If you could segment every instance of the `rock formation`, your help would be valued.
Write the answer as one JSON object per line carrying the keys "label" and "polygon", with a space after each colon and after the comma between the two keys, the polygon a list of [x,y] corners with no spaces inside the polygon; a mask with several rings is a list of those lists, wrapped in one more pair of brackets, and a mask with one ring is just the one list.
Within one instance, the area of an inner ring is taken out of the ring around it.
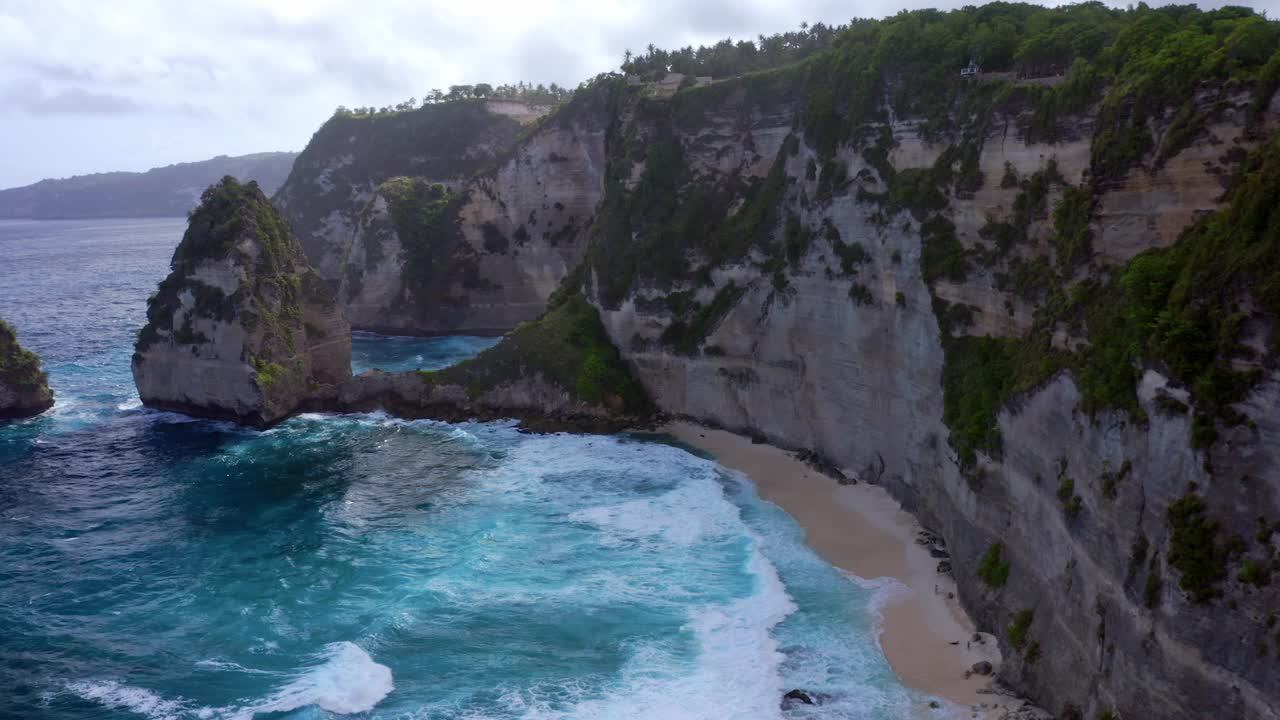
{"label": "rock formation", "polygon": [[275,200],[292,224],[318,273],[330,284],[355,328],[403,333],[501,332],[540,315],[551,293],[580,257],[603,186],[604,138],[611,116],[607,93],[581,93],[517,144],[521,121],[531,122],[547,110],[510,102],[463,101],[386,115],[338,114],[323,126],[299,158],[290,177]]}
{"label": "rock formation", "polygon": [[386,373],[374,371],[351,377],[351,330],[323,280],[311,269],[288,226],[254,184],[227,179],[206,191],[172,260],[172,272],[148,303],[148,324],[139,335],[132,370],[142,400],[148,406],[265,427],[300,411],[389,411],[404,417],[457,420],[520,417],[530,428],[613,431],[643,421],[652,406],[604,332],[597,310],[578,295],[566,296],[535,320],[519,325],[496,346],[461,364],[435,372]]}
{"label": "rock formation", "polygon": [[29,417],[42,413],[53,405],[53,395],[48,386],[46,373],[41,370],[39,358],[32,352],[21,347],[18,342],[14,328],[0,318],[0,419]]}
{"label": "rock formation", "polygon": [[471,359],[445,369],[405,373],[365,372],[329,392],[317,394],[310,408],[350,412],[384,410],[401,417],[454,421],[517,418],[527,429],[549,431],[611,432],[648,423],[653,408],[650,401],[603,330],[597,311],[579,296],[565,298],[536,320],[519,325],[497,345]]}
{"label": "rock formation", "polygon": [[148,302],[148,323],[140,333],[131,367],[142,401],[148,406],[267,427],[289,415],[319,386],[337,384],[350,377],[351,343],[349,326],[325,284],[311,268],[288,225],[254,183],[241,184],[229,176],[205,192],[171,261],[171,272]]}

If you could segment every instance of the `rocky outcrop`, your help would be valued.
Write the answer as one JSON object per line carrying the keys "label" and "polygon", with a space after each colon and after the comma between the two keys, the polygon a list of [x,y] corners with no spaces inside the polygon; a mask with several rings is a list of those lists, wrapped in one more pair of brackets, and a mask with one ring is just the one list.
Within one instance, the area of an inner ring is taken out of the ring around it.
{"label": "rocky outcrop", "polygon": [[499,343],[478,356],[442,370],[405,373],[365,372],[334,388],[317,393],[308,404],[309,409],[348,412],[385,411],[400,417],[440,419],[445,421],[519,419],[523,427],[537,431],[609,432],[647,424],[652,413],[651,403],[605,334],[596,310],[579,297],[571,297],[552,308],[538,320],[520,325]]}
{"label": "rocky outcrop", "polygon": [[53,395],[48,386],[47,374],[41,370],[39,358],[32,352],[20,346],[14,328],[0,318],[0,419],[23,418],[40,414],[53,405]]}
{"label": "rocky outcrop", "polygon": [[350,327],[322,279],[311,269],[288,225],[254,183],[241,184],[229,176],[205,192],[171,261],[171,272],[148,302],[148,322],[139,335],[131,367],[141,400],[148,406],[261,426],[271,425],[293,413],[316,389],[342,382],[350,377],[351,346]]}
{"label": "rocky outcrop", "polygon": [[540,315],[551,293],[580,259],[603,185],[605,133],[612,118],[612,85],[581,92],[518,142],[519,121],[533,122],[549,109],[508,102],[465,101],[431,106],[409,112],[368,116],[338,114],[318,131],[275,200],[294,227],[318,273],[330,284],[353,325],[360,329],[417,334],[456,332],[502,332]]}
{"label": "rocky outcrop", "polygon": [[519,133],[522,125],[506,114],[490,113],[482,101],[461,101],[400,112],[357,113],[341,110],[323,124],[296,160],[290,174],[273,199],[294,230],[315,270],[336,290],[346,274],[355,274],[365,266],[351,257],[356,230],[379,185],[397,176],[418,177],[457,190],[475,173],[508,149]]}

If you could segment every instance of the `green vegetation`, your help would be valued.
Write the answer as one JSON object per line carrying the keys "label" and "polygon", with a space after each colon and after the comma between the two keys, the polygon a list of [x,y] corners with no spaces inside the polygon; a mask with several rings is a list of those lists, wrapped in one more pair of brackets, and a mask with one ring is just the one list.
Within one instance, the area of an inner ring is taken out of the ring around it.
{"label": "green vegetation", "polygon": [[566,298],[537,320],[519,325],[498,344],[477,356],[445,369],[419,374],[428,384],[455,384],[467,388],[468,395],[474,398],[510,382],[539,375],[547,382],[563,389],[577,400],[630,413],[648,412],[650,405],[643,388],[634,378],[606,334],[596,310],[580,296],[574,295]]}
{"label": "green vegetation", "polygon": [[1057,497],[1062,504],[1067,518],[1073,520],[1077,517],[1082,507],[1082,499],[1079,495],[1075,493],[1075,484],[1073,478],[1064,475],[1060,478],[1060,482],[1056,494]]}
{"label": "green vegetation", "polygon": [[[1111,275],[1079,282],[1068,290],[1053,285],[1029,335],[1018,339],[943,338],[947,356],[944,378],[946,420],[951,430],[951,444],[968,464],[978,449],[998,454],[1000,445],[995,426],[997,412],[1017,394],[1033,389],[1066,368],[1072,371],[1083,397],[1082,408],[1091,414],[1108,409],[1125,410],[1137,423],[1148,420],[1138,407],[1136,390],[1143,366],[1158,366],[1192,391],[1198,410],[1193,427],[1192,445],[1203,449],[1216,441],[1218,421],[1232,426],[1248,420],[1231,406],[1241,401],[1261,376],[1261,371],[1237,369],[1236,361],[1271,362],[1280,340],[1274,337],[1262,358],[1239,343],[1245,324],[1255,319],[1269,324],[1280,319],[1280,192],[1280,139],[1273,139],[1250,156],[1238,176],[1227,207],[1198,221],[1172,248],[1145,251]],[[1069,351],[1052,346],[1053,333],[1064,326],[1090,342],[1079,350]],[[1060,221],[1073,217],[1075,210],[1061,212]],[[1252,315],[1240,310],[1253,302]]]}
{"label": "green vegetation", "polygon": [[1230,555],[1229,550],[1217,542],[1219,523],[1207,515],[1207,509],[1199,495],[1191,491],[1169,506],[1167,513],[1171,534],[1168,560],[1181,574],[1178,585],[1198,603],[1207,602],[1222,595],[1219,585],[1227,576],[1227,565]]}
{"label": "green vegetation", "polygon": [[845,26],[831,27],[818,22],[811,26],[805,23],[800,30],[759,37],[758,41],[725,39],[711,46],[688,47],[673,51],[666,51],[650,45],[644,55],[634,55],[630,50],[626,51],[622,68],[625,73],[637,75],[646,80],[660,80],[669,72],[696,76],[727,77],[786,65],[831,47]]}
{"label": "green vegetation", "polygon": [[256,241],[259,269],[268,273],[277,272],[297,259],[288,225],[253,181],[242,183],[227,175],[218,183],[209,187],[202,194],[200,204],[190,214],[187,229],[172,259],[171,270],[189,274],[200,262],[225,258],[234,252],[239,253],[236,244],[248,237]]}
{"label": "green vegetation", "polygon": [[379,107],[361,107],[350,109],[341,106],[336,109],[335,116],[350,117],[369,117],[407,113],[433,105],[452,104],[475,100],[502,100],[522,102],[532,105],[554,106],[570,101],[575,91],[553,83],[549,85],[528,83],[521,81],[515,84],[501,84],[496,86],[486,83],[452,85],[446,90],[432,89],[419,101],[415,96],[397,104]]}
{"label": "green vegetation", "polygon": [[1009,577],[1010,569],[1010,563],[1003,559],[1003,542],[997,541],[991,545],[983,557],[977,570],[978,577],[990,587],[998,589],[1004,587]]}
{"label": "green vegetation", "polygon": [[258,387],[265,391],[270,390],[278,382],[288,376],[289,370],[283,366],[276,362],[264,361],[258,358],[253,358],[253,364],[255,371],[255,380]]}
{"label": "green vegetation", "polygon": [[1088,226],[1094,203],[1092,193],[1087,189],[1067,185],[1062,199],[1055,208],[1053,214],[1055,231],[1052,240],[1058,264],[1064,274],[1069,274],[1091,255],[1091,232]]}
{"label": "green vegetation", "polygon": [[943,418],[950,429],[950,442],[958,454],[962,468],[972,468],[977,462],[976,451],[981,450],[998,456],[1002,446],[1002,437],[996,421],[998,412],[1011,393],[1009,384],[1017,381],[1013,360],[1018,341],[1004,338],[970,337],[949,338],[945,333],[943,337],[947,358],[943,371],[944,403]]}
{"label": "green vegetation", "polygon": [[10,324],[0,318],[0,384],[26,391],[37,390],[47,385],[47,375],[41,369],[40,361],[36,354],[21,347],[17,339],[16,332]]}
{"label": "green vegetation", "polygon": [[[921,226],[921,271],[928,284],[963,281],[978,263],[992,268],[1000,288],[1037,305],[1032,330],[1017,339],[955,337],[973,318],[965,307],[934,301],[946,353],[944,410],[952,445],[966,471],[975,468],[978,452],[1001,453],[997,413],[1015,398],[1070,370],[1088,415],[1119,409],[1138,425],[1148,421],[1135,392],[1145,367],[1157,368],[1191,390],[1196,409],[1193,443],[1202,448],[1215,442],[1219,427],[1247,421],[1234,408],[1261,374],[1240,367],[1272,361],[1276,342],[1264,357],[1252,357],[1239,341],[1247,326],[1280,319],[1280,211],[1280,139],[1253,153],[1234,184],[1229,208],[1202,220],[1172,248],[1148,251],[1119,269],[1094,266],[1089,225],[1100,192],[1135,164],[1166,161],[1216,115],[1220,101],[1239,90],[1252,91],[1255,116],[1280,83],[1280,26],[1238,6],[1203,12],[1191,6],[1109,8],[1097,2],[1050,8],[998,3],[950,11],[907,11],[883,20],[858,20],[817,41],[798,37],[797,54],[763,53],[756,43],[731,43],[673,53],[651,49],[641,58],[628,58],[624,69],[649,79],[687,62],[680,71],[728,78],[661,98],[636,99],[634,120],[610,137],[608,173],[590,263],[602,303],[615,308],[638,285],[678,290],[709,284],[712,269],[734,262],[754,262],[779,292],[790,288],[786,262],[795,263],[813,242],[813,231],[788,212],[786,202],[822,202],[852,183],[860,200],[881,205],[877,220],[887,226],[907,213]],[[1101,106],[1089,170],[1082,185],[1067,185],[1051,158],[1042,170],[1021,177],[1010,164],[999,179],[1002,187],[1018,189],[1009,218],[990,218],[977,248],[966,248],[943,213],[951,197],[963,196],[986,183],[976,163],[984,140],[999,121],[1020,117],[1017,133],[1036,141],[1065,140],[1080,127],[1070,117]],[[687,158],[711,112],[745,118],[798,106],[798,132],[784,143],[766,177],[713,177],[693,172]],[[888,160],[895,140],[885,124],[890,117],[919,119],[921,135],[947,148],[930,167],[895,169]],[[823,228],[847,276],[857,270],[862,253]],[[1029,255],[1033,224],[1049,219],[1052,257]],[[799,178],[788,178],[784,166],[802,141],[814,152]],[[836,152],[842,148],[859,152],[871,168],[851,178]],[[980,60],[986,75],[974,82],[960,81],[958,72],[973,56]],[[866,301],[860,283],[849,290],[855,303]],[[1069,513],[1080,511],[1074,495],[1063,503]],[[696,319],[677,312],[677,321],[692,325]],[[679,327],[672,337],[690,345]],[[640,165],[639,183],[626,188]],[[1192,96],[1201,110],[1185,110]]]}
{"label": "green vegetation", "polygon": [[1030,609],[1023,609],[1018,612],[1006,630],[1008,639],[1014,648],[1021,651],[1026,644],[1029,629],[1034,619],[1034,612]]}
{"label": "green vegetation", "polygon": [[[172,258],[171,271],[148,301],[147,324],[140,333],[135,348],[135,359],[167,334],[180,344],[207,343],[207,338],[193,328],[193,317],[225,322],[238,318],[248,330],[262,330],[262,343],[257,352],[266,358],[294,352],[302,321],[303,301],[332,305],[334,299],[318,276],[306,266],[305,257],[287,222],[254,182],[242,183],[229,176],[203,192],[200,205],[190,214],[188,227]],[[200,264],[218,261],[235,263],[248,269],[251,281],[229,296],[219,289],[191,278]],[[174,316],[181,304],[180,294],[188,289],[195,296],[192,312],[178,329],[173,327]]]}
{"label": "green vegetation", "polygon": [[1109,500],[1115,499],[1119,483],[1126,479],[1132,470],[1132,463],[1127,459],[1122,462],[1120,468],[1116,471],[1110,470],[1110,464],[1104,461],[1104,467],[1100,477],[1100,481],[1103,497]]}
{"label": "green vegetation", "polygon": [[[483,283],[479,276],[478,259],[462,237],[458,214],[465,197],[450,193],[446,186],[415,177],[396,177],[383,182],[377,190],[386,198],[390,215],[405,254],[403,290],[413,301],[416,314],[424,316],[457,302],[455,284],[465,288],[478,287]],[[491,252],[505,251],[509,240],[492,224],[483,227],[485,249]]]}
{"label": "green vegetation", "polygon": [[1270,584],[1271,580],[1271,567],[1269,563],[1252,559],[1245,561],[1238,577],[1240,581],[1260,587],[1264,587]]}
{"label": "green vegetation", "polygon": [[849,295],[855,306],[870,306],[875,304],[874,299],[869,288],[864,284],[855,281],[851,285],[849,291]]}
{"label": "green vegetation", "polygon": [[1034,663],[1041,657],[1041,651],[1039,642],[1035,640],[1032,640],[1027,643],[1024,654],[1024,658],[1027,663]]}
{"label": "green vegetation", "polygon": [[961,282],[966,278],[970,268],[965,249],[956,236],[954,223],[939,215],[935,215],[921,224],[921,235],[923,243],[921,258],[921,269],[925,282],[931,285],[940,279],[952,282]]}
{"label": "green vegetation", "polygon": [[689,320],[676,319],[663,332],[661,340],[677,352],[688,355],[696,354],[699,347],[716,325],[736,304],[746,290],[731,282],[719,289],[709,304],[703,307],[696,302],[692,303],[693,313]]}

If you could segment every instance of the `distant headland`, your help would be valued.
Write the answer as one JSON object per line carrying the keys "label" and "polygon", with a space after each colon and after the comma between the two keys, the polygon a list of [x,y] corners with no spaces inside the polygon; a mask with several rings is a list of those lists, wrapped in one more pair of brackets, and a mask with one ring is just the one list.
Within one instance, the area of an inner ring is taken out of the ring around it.
{"label": "distant headland", "polygon": [[232,157],[224,155],[202,161],[176,164],[140,172],[115,172],[91,174],[62,179],[47,179],[22,187],[0,190],[0,219],[74,219],[160,217],[183,217],[199,203],[201,193],[224,176],[230,175],[246,182],[253,180],[268,194],[274,193],[289,174],[297,152],[266,152]]}

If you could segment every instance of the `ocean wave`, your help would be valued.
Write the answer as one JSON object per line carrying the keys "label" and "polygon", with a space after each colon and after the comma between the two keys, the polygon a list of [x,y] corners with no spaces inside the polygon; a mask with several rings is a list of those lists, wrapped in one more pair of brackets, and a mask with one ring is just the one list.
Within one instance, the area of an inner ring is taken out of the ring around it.
{"label": "ocean wave", "polygon": [[617,503],[592,507],[570,513],[569,520],[593,525],[604,533],[606,543],[658,540],[667,545],[689,547],[712,537],[721,537],[742,531],[743,526],[736,507],[726,500],[719,485],[709,478],[703,477],[690,480],[659,496],[630,499]]}
{"label": "ocean wave", "polygon": [[151,691],[112,680],[98,680],[96,681],[80,681],[69,683],[66,688],[85,700],[95,702],[110,709],[123,710],[147,717],[151,720],[177,720],[195,715],[199,712],[184,700],[166,699]]}
{"label": "ocean wave", "polygon": [[394,689],[392,671],[386,666],[375,662],[367,652],[352,642],[343,641],[328,645],[322,655],[324,662],[302,674],[264,701],[227,716],[227,720],[249,720],[259,713],[285,712],[312,705],[329,712],[339,714],[349,714],[370,711]]}
{"label": "ocean wave", "polygon": [[[251,720],[259,714],[282,713],[313,706],[330,713],[342,715],[366,712],[372,709],[394,689],[391,669],[377,662],[364,650],[354,643],[344,641],[327,645],[320,655],[322,662],[298,675],[286,685],[263,700],[246,705],[217,708],[199,707],[184,698],[168,699],[150,690],[111,680],[80,681],[68,683],[67,689],[82,698],[111,709],[124,710],[144,716],[150,720]],[[259,674],[265,672],[245,668],[237,664],[211,660],[198,662],[197,666]]]}

